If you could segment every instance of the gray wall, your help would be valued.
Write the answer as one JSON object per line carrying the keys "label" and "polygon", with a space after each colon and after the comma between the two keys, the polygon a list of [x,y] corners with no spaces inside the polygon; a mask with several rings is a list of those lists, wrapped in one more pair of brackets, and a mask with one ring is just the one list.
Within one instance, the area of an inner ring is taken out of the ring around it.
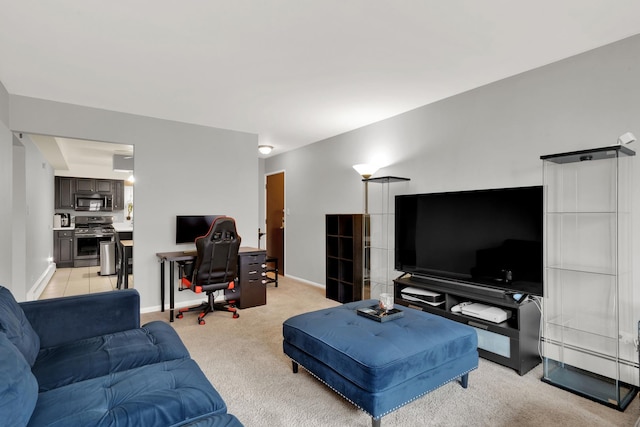
{"label": "gray wall", "polygon": [[12,134],[9,130],[9,95],[0,81],[0,201],[0,242],[4,242],[0,246],[0,285],[13,289],[12,284],[12,245],[7,243],[12,241],[13,236],[12,231],[12,182],[13,170],[12,166],[13,162]]}
{"label": "gray wall", "polygon": [[[394,175],[411,178],[410,183],[401,185],[404,193],[414,193],[535,185],[542,183],[542,165],[540,155],[604,146],[615,143],[618,136],[627,131],[640,135],[640,35],[437,102],[389,119],[265,160],[265,174],[284,169],[286,178],[286,202],[288,211],[285,246],[287,274],[323,285],[325,270],[324,215],[328,213],[355,213],[363,211],[362,183],[351,165],[376,161],[387,165],[374,176]],[[640,254],[640,185],[636,185],[634,193],[634,251]],[[635,277],[640,278],[640,257],[636,256]],[[634,183],[639,183],[640,165],[636,165]],[[629,148],[639,147],[634,142]]]}
{"label": "gray wall", "polygon": [[[179,214],[225,214],[235,217],[244,246],[257,246],[258,208],[258,178],[257,135],[163,120],[19,96],[10,95],[10,122],[8,127],[13,131],[128,144],[134,145],[136,181],[134,239],[134,284],[141,294],[142,307],[147,310],[160,308],[159,269],[155,253],[165,251],[188,249],[174,244],[175,216]],[[34,236],[26,245],[29,256],[35,256],[30,252],[35,240]],[[177,303],[195,296],[178,294]],[[53,195],[53,185],[40,191]],[[3,186],[1,195],[12,190]],[[53,220],[49,214],[48,225]],[[4,139],[1,150],[5,150]]]}
{"label": "gray wall", "polygon": [[0,284],[10,288],[17,299],[25,300],[33,286],[44,278],[52,269],[52,242],[51,221],[53,210],[53,195],[51,191],[42,192],[42,189],[53,188],[53,170],[26,134],[22,139],[12,134],[7,127],[10,115],[10,98],[4,87],[1,85],[0,98],[3,108],[0,117],[0,165],[2,172],[0,191],[2,203],[0,209],[0,216],[3,220],[0,229],[0,233],[3,242],[11,242],[0,249]]}
{"label": "gray wall", "polygon": [[12,243],[13,263],[12,268],[13,272],[11,281],[16,298],[27,299],[30,291],[35,292],[34,285],[39,285],[43,286],[47,276],[53,273],[54,266],[52,262],[53,254],[53,246],[52,223],[54,196],[51,191],[41,190],[53,188],[54,182],[54,171],[29,137],[25,134],[22,138],[13,135],[13,166],[12,207],[13,213],[12,226],[13,238]]}

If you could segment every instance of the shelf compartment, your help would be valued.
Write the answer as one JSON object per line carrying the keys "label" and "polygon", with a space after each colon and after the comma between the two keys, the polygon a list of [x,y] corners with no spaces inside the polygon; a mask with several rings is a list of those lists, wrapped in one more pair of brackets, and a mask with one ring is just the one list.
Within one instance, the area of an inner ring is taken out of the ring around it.
{"label": "shelf compartment", "polygon": [[594,334],[614,338],[618,336],[618,323],[616,314],[618,310],[616,293],[617,281],[615,276],[588,273],[573,271],[548,269],[545,280],[544,301],[546,316],[545,323],[552,326],[558,326],[570,328],[577,330],[589,331]]}
{"label": "shelf compartment", "polygon": [[590,399],[619,410],[624,411],[629,404],[637,394],[638,390],[636,386],[585,370],[545,357],[544,362],[545,370],[546,374],[542,381]]}
{"label": "shelf compartment", "polygon": [[339,294],[338,296],[339,300],[346,301],[353,301],[354,299],[353,290],[353,286],[349,284],[343,283],[342,282],[339,288]]}
{"label": "shelf compartment", "polygon": [[[554,352],[554,359],[562,361],[566,361],[562,356],[562,349],[571,348],[576,348],[580,349],[582,353],[591,355],[600,359],[604,360],[618,357],[618,337],[601,335],[572,327],[556,325],[548,322],[545,325],[545,342],[549,343],[549,349],[559,348],[558,353]],[[603,371],[599,373],[610,374],[612,373],[607,371]]]}
{"label": "shelf compartment", "polygon": [[327,261],[326,259],[327,265],[326,269],[327,267],[326,275],[327,273],[327,278],[334,279],[338,280],[340,278],[339,267],[339,260],[336,258],[331,257],[327,257]]}
{"label": "shelf compartment", "polygon": [[328,235],[326,238],[326,248],[327,256],[338,257],[340,256],[339,247],[340,242],[338,237]]}
{"label": "shelf compartment", "polygon": [[325,288],[326,286],[326,297],[330,299],[336,300],[338,298],[339,294],[339,281],[331,279],[326,279]]}
{"label": "shelf compartment", "polygon": [[547,190],[547,212],[586,212],[617,211],[617,194],[616,190],[617,182],[617,170],[615,162],[579,161],[571,164],[563,163],[558,164],[550,163],[545,163],[545,186]]}
{"label": "shelf compartment", "polygon": [[339,227],[339,236],[353,236],[354,232],[353,219],[351,215],[338,215]]}
{"label": "shelf compartment", "polygon": [[617,265],[617,218],[616,214],[598,213],[591,213],[587,214],[577,214],[547,215],[547,229],[546,233],[547,239],[547,265],[555,267],[609,274],[615,274]]}
{"label": "shelf compartment", "polygon": [[351,260],[354,257],[353,238],[349,237],[341,237],[339,240],[339,254],[340,258]]}
{"label": "shelf compartment", "polygon": [[344,282],[353,283],[354,279],[353,265],[353,261],[349,260],[341,259],[339,262],[339,276],[340,280]]}
{"label": "shelf compartment", "polygon": [[326,231],[327,235],[331,235],[335,236],[339,235],[339,223],[338,216],[336,215],[327,215],[326,218]]}

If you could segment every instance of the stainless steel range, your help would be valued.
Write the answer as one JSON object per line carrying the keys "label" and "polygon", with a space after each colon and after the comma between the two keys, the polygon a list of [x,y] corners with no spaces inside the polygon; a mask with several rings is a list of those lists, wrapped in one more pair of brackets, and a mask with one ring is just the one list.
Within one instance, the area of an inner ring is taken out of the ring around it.
{"label": "stainless steel range", "polygon": [[75,220],[74,259],[74,267],[97,266],[100,264],[100,242],[113,240],[114,233],[112,216],[76,216]]}

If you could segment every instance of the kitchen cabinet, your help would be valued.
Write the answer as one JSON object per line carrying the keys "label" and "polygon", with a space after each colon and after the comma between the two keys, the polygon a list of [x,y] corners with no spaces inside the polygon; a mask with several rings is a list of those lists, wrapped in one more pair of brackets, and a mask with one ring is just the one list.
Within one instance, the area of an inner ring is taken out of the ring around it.
{"label": "kitchen cabinet", "polygon": [[122,210],[125,208],[124,201],[124,181],[120,180],[112,180],[113,204],[113,210]]}
{"label": "kitchen cabinet", "polygon": [[81,193],[87,192],[88,193],[112,193],[112,181],[104,179],[80,178],[76,178],[76,187],[75,191]]}
{"label": "kitchen cabinet", "polygon": [[54,197],[56,209],[74,209],[74,201],[75,183],[75,179],[71,177],[62,177],[56,176],[55,179],[55,197]]}
{"label": "kitchen cabinet", "polygon": [[54,261],[59,268],[69,267],[73,267],[74,261],[74,230],[56,230],[54,233]]}
{"label": "kitchen cabinet", "polygon": [[113,209],[117,211],[125,209],[124,196],[124,180],[118,180],[99,179],[87,178],[67,177],[55,176],[55,190],[54,205],[55,209],[75,209],[75,201],[74,197],[75,193],[108,193],[113,194]]}

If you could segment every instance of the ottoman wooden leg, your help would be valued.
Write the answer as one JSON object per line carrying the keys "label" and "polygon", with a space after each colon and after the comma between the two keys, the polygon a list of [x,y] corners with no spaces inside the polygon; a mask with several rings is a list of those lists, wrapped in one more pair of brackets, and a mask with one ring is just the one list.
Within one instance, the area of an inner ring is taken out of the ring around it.
{"label": "ottoman wooden leg", "polygon": [[381,425],[381,417],[376,419],[372,417],[372,427],[380,427]]}
{"label": "ottoman wooden leg", "polygon": [[461,384],[463,388],[467,388],[468,386],[468,381],[469,373],[467,373],[461,376]]}
{"label": "ottoman wooden leg", "polygon": [[298,373],[298,363],[294,361],[292,361],[292,367],[293,373]]}

